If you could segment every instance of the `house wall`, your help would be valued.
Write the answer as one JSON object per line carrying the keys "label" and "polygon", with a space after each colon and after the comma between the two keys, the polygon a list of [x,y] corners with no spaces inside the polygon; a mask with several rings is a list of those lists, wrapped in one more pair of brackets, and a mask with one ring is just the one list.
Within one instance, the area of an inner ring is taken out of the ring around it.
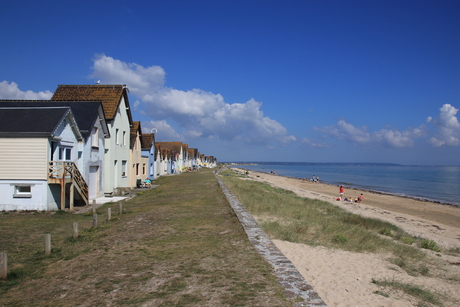
{"label": "house wall", "polygon": [[[47,200],[48,194],[48,185],[46,180],[2,180],[0,182],[0,211],[29,210],[34,211],[57,210],[57,206],[49,205]],[[15,195],[16,186],[22,186],[24,185],[30,186],[31,195]]]}
{"label": "house wall", "polygon": [[130,187],[134,188],[138,179],[143,180],[147,179],[147,171],[143,172],[143,166],[146,167],[147,161],[145,161],[149,159],[142,158],[141,153],[141,147],[140,136],[138,133],[136,138],[135,143],[130,151],[130,162],[131,172],[129,173],[130,181]]}
{"label": "house wall", "polygon": [[39,180],[47,180],[48,162],[48,142],[47,138],[0,138],[0,179],[3,180],[26,180],[24,179],[30,180],[34,179]]}
{"label": "house wall", "polygon": [[[106,152],[105,157],[104,184],[104,194],[109,195],[118,195],[120,190],[119,188],[127,188],[130,186],[129,177],[129,172],[131,171],[129,139],[130,133],[130,123],[126,109],[127,106],[123,97],[122,100],[117,111],[114,119],[108,122],[111,137],[109,139],[105,139],[105,148]],[[122,172],[123,161],[126,161],[125,170],[124,175]]]}
{"label": "house wall", "polygon": [[[56,190],[59,184],[48,184],[48,163],[54,154],[53,159],[55,159],[58,153],[51,153],[51,139],[47,137],[38,137],[36,138],[0,138],[0,210],[55,210],[59,209],[60,203],[60,194],[52,193],[53,189]],[[72,148],[71,159],[75,162],[77,155],[77,148],[78,141],[75,132],[70,124],[69,118],[65,118],[58,127],[55,133],[55,139],[59,139],[58,144]],[[18,191],[19,187],[28,187],[29,192]]]}
{"label": "house wall", "polygon": [[88,134],[83,142],[81,142],[79,151],[78,168],[86,182],[88,184],[90,200],[104,195],[104,178],[105,140],[104,133],[99,116],[92,127],[97,127],[97,140],[94,144],[92,132]]}

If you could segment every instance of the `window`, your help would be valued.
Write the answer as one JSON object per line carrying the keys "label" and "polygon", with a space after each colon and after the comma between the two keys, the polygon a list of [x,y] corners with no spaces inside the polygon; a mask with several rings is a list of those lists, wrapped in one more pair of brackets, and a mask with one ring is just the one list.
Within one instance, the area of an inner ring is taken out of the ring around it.
{"label": "window", "polygon": [[116,144],[117,144],[121,143],[119,141],[119,129],[116,129],[116,133],[115,138]]}
{"label": "window", "polygon": [[98,127],[93,127],[92,132],[92,147],[98,147],[99,145],[98,131]]}
{"label": "window", "polygon": [[146,173],[146,165],[147,164],[143,163],[142,170],[142,174],[145,175]]}
{"label": "window", "polygon": [[136,175],[139,175],[139,163],[137,163],[136,166]]}
{"label": "window", "polygon": [[126,177],[127,176],[126,171],[126,162],[128,161],[124,160],[122,162],[122,177]]}
{"label": "window", "polygon": [[31,198],[32,196],[32,192],[31,194],[32,188],[31,190],[32,185],[22,184],[18,184],[20,185],[14,185],[14,192],[13,197],[16,198]]}
{"label": "window", "polygon": [[71,148],[67,147],[60,147],[59,150],[59,155],[58,160],[65,161],[70,161],[71,159]]}
{"label": "window", "polygon": [[123,145],[126,146],[126,131],[123,131]]}

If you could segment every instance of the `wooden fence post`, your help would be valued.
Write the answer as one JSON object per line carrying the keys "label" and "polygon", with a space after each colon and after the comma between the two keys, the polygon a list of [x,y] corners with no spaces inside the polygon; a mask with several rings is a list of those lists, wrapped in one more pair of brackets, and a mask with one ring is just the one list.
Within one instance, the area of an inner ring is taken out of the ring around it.
{"label": "wooden fence post", "polygon": [[45,253],[46,255],[50,255],[51,253],[51,234],[45,234]]}
{"label": "wooden fence post", "polygon": [[122,215],[123,208],[121,207],[123,207],[122,202],[121,200],[119,203],[119,210],[118,214],[121,215]]}
{"label": "wooden fence post", "polygon": [[76,239],[77,239],[79,235],[78,230],[79,232],[78,227],[78,222],[74,222],[73,225],[73,238]]}
{"label": "wooden fence post", "polygon": [[111,219],[111,208],[107,208],[107,220],[110,221]]}
{"label": "wooden fence post", "polygon": [[97,228],[98,220],[98,216],[97,214],[93,214],[93,227],[96,228]]}
{"label": "wooden fence post", "polygon": [[0,253],[0,279],[2,279],[6,280],[7,278],[7,251]]}
{"label": "wooden fence post", "polygon": [[97,200],[93,199],[92,204],[92,210],[93,214],[96,213],[96,201]]}

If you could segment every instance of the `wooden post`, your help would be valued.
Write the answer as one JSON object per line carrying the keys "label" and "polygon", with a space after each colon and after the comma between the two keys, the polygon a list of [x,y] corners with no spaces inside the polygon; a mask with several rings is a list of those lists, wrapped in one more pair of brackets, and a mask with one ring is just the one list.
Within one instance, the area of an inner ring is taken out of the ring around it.
{"label": "wooden post", "polygon": [[98,223],[98,218],[97,214],[93,214],[93,227],[96,228]]}
{"label": "wooden post", "polygon": [[45,253],[46,255],[50,255],[51,253],[51,234],[45,234]]}
{"label": "wooden post", "polygon": [[92,204],[92,209],[94,215],[96,212],[96,201],[97,200],[93,199]]}
{"label": "wooden post", "polygon": [[122,201],[120,201],[119,204],[119,215],[122,215],[123,210],[122,206],[123,208]]}
{"label": "wooden post", "polygon": [[74,222],[73,225],[73,238],[76,239],[77,239],[79,235],[78,230],[78,222]]}
{"label": "wooden post", "polygon": [[110,221],[111,219],[111,208],[107,208],[107,220]]}
{"label": "wooden post", "polygon": [[6,280],[7,278],[7,251],[0,253],[0,279],[2,279]]}
{"label": "wooden post", "polygon": [[72,211],[74,210],[74,183],[71,183],[70,188],[69,205],[69,210]]}
{"label": "wooden post", "polygon": [[[63,177],[60,181],[61,181],[61,204],[60,208],[61,210],[65,210],[65,178],[65,172],[64,170]],[[64,164],[63,167],[65,167]]]}

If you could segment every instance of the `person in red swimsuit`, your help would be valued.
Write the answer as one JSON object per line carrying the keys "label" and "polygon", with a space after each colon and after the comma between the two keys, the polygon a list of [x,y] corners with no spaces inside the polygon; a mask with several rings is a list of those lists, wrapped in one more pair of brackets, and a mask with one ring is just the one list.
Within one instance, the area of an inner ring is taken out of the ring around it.
{"label": "person in red swimsuit", "polygon": [[339,189],[339,193],[342,201],[345,199],[343,198],[344,196],[344,187],[342,184]]}

